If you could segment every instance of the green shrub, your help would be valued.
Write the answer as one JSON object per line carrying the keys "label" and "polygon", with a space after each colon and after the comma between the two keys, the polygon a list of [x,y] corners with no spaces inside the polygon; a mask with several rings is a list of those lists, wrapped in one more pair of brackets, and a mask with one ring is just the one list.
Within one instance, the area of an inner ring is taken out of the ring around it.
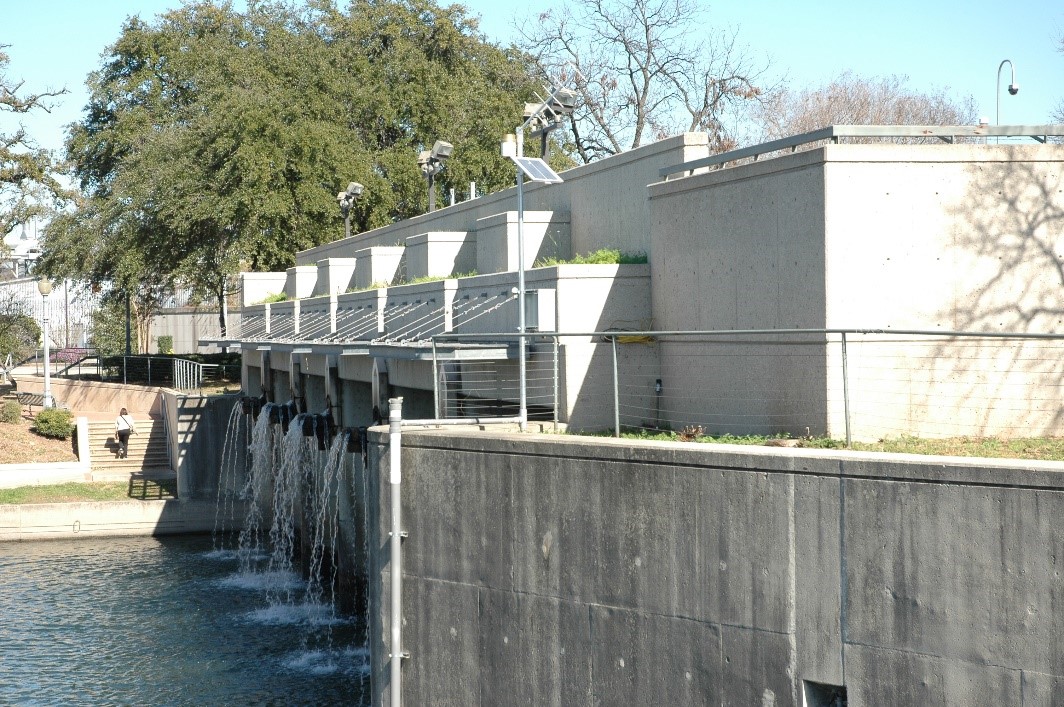
{"label": "green shrub", "polygon": [[641,252],[625,253],[618,249],[602,248],[584,255],[578,254],[569,259],[550,257],[536,261],[533,267],[549,267],[566,264],[644,264],[648,262],[646,254]]}
{"label": "green shrub", "polygon": [[160,354],[174,354],[173,342],[173,336],[169,335],[162,335],[157,338],[158,349]]}
{"label": "green shrub", "polygon": [[58,439],[67,439],[71,437],[73,430],[72,417],[70,411],[57,408],[47,408],[41,410],[36,416],[34,422],[34,430],[39,434],[46,437]]}
{"label": "green shrub", "polygon": [[260,303],[272,303],[283,302],[288,299],[287,295],[283,292],[279,293],[272,293],[267,295]]}
{"label": "green shrub", "polygon": [[22,417],[21,412],[21,406],[16,400],[9,400],[4,402],[0,410],[0,422],[12,424],[21,422]]}

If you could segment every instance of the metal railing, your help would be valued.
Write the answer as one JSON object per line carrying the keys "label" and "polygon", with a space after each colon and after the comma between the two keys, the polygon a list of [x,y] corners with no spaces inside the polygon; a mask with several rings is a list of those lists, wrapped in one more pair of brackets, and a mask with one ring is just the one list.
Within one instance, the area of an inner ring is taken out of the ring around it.
{"label": "metal railing", "polygon": [[659,176],[663,178],[676,174],[747,159],[757,160],[763,156],[786,150],[793,152],[802,146],[823,141],[838,143],[845,139],[862,139],[866,138],[897,139],[929,138],[953,144],[959,138],[964,140],[983,139],[990,136],[1009,137],[1028,137],[1044,144],[1050,137],[1064,136],[1064,125],[948,126],[924,125],[901,126],[887,125],[833,125],[813,131],[722,153],[659,169]]}
{"label": "metal railing", "polygon": [[[530,419],[560,420],[580,429],[648,432],[688,430],[708,434],[773,434],[825,436],[852,441],[909,435],[935,437],[964,436],[1026,437],[1064,434],[1064,334],[1044,333],[852,329],[768,329],[696,331],[623,331],[528,334]],[[459,361],[433,356],[437,417],[465,417],[513,411],[518,394],[514,361]],[[448,334],[435,337],[433,341],[518,341],[520,334],[484,335]]]}

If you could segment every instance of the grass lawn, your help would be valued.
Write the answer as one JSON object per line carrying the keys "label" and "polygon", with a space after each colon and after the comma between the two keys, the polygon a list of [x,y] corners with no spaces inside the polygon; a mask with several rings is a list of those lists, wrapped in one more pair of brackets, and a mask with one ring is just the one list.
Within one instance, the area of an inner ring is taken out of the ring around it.
{"label": "grass lawn", "polygon": [[147,500],[171,499],[175,497],[176,483],[172,480],[155,481],[139,479],[132,483],[122,482],[72,482],[54,485],[28,486],[0,490],[0,505],[9,504],[35,504],[110,501]]}
{"label": "grass lawn", "polygon": [[[848,448],[855,451],[888,452],[910,454],[1022,459],[1031,460],[1064,461],[1064,438],[1048,437],[1008,439],[969,437],[930,439],[906,436],[871,443],[855,442]],[[792,438],[754,435],[746,436],[723,435],[717,436],[698,434],[696,429],[686,434],[666,431],[630,430],[622,433],[622,438],[699,443],[776,446],[828,449],[847,449],[844,441],[825,438]]]}

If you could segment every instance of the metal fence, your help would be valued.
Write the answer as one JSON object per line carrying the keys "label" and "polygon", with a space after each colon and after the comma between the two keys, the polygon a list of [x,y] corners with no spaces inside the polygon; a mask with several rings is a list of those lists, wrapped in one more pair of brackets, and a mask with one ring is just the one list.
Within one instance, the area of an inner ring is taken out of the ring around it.
{"label": "metal fence", "polygon": [[[1064,334],[904,330],[822,329],[779,330],[647,331],[527,334],[529,357],[527,384],[529,419],[559,419],[583,430],[687,432],[693,434],[748,434],[828,436],[848,442],[914,435],[927,437],[996,436],[1011,438],[1064,435]],[[441,358],[435,361],[436,407],[439,417],[470,417],[515,410],[519,384],[515,361],[460,361]],[[521,335],[453,335],[437,336],[436,341],[518,340]]]}
{"label": "metal fence", "polygon": [[[98,357],[92,350],[76,349],[84,354],[75,360],[58,355],[52,357],[52,366],[58,376],[75,379],[92,379],[108,381],[119,381],[125,384],[146,385],[172,388],[183,391],[200,391],[207,385],[222,385],[228,382],[240,380],[240,364],[212,364],[165,356],[122,356]],[[43,361],[37,360],[38,375],[43,372]]]}

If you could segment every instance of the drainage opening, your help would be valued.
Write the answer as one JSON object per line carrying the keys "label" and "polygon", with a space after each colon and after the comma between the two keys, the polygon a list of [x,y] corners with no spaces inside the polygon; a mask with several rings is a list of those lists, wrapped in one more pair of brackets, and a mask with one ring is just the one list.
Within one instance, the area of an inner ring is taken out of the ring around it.
{"label": "drainage opening", "polygon": [[846,687],[809,681],[803,681],[804,688],[803,693],[803,707],[848,707]]}

